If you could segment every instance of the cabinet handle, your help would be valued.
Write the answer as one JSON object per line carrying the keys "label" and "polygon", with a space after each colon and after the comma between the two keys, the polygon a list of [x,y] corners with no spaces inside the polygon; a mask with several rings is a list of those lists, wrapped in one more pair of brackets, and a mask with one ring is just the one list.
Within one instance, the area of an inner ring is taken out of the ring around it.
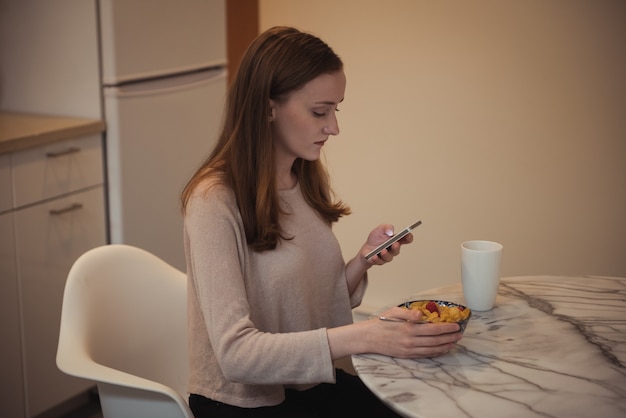
{"label": "cabinet handle", "polygon": [[76,153],[80,151],[80,148],[76,147],[71,147],[67,149],[62,151],[50,152],[46,153],[47,158],[55,158],[66,155]]}
{"label": "cabinet handle", "polygon": [[80,203],[73,203],[73,204],[64,208],[58,209],[51,209],[49,212],[50,215],[59,215],[72,211],[77,210],[82,208],[84,206]]}

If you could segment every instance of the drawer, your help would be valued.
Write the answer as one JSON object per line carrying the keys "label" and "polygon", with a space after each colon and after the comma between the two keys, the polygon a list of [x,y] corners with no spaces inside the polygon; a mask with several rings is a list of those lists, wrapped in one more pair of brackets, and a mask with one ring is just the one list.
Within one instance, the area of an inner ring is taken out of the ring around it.
{"label": "drawer", "polygon": [[15,194],[14,207],[20,207],[103,183],[103,158],[101,133],[56,143],[12,154],[13,189]]}
{"label": "drawer", "polygon": [[12,208],[12,192],[11,169],[11,163],[10,154],[0,155],[0,213],[7,211]]}
{"label": "drawer", "polygon": [[58,370],[55,360],[64,287],[67,275],[74,261],[85,251],[106,243],[106,236],[103,186],[98,187],[15,211],[15,217],[18,267],[20,272],[21,310],[22,314],[24,362],[27,404],[30,416],[37,415],[91,387],[93,383],[66,375]]}

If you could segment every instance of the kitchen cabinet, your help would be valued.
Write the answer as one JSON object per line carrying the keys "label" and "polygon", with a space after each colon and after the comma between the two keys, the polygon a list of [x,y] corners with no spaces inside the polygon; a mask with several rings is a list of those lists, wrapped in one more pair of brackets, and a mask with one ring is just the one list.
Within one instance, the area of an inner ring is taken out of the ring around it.
{"label": "kitchen cabinet", "polygon": [[88,136],[64,141],[12,154],[12,166],[14,203],[14,207],[22,207],[95,185],[103,184],[103,160],[100,134]]}
{"label": "kitchen cabinet", "polygon": [[58,370],[55,359],[58,341],[59,325],[64,286],[67,274],[74,260],[86,250],[105,243],[103,188],[99,187],[17,211],[15,215],[16,235],[22,311],[25,375],[29,415],[34,415],[54,406],[91,387],[94,383],[69,377]]}
{"label": "kitchen cabinet", "polygon": [[[32,417],[54,408],[93,387],[93,383],[65,375],[56,368],[56,353],[63,293],[67,275],[74,261],[87,250],[106,243],[103,160],[101,133],[95,133],[0,155],[0,182],[2,194],[9,193],[10,208],[0,210],[0,269],[2,284],[0,293],[2,345],[1,362],[3,373],[3,389],[0,393],[3,416],[20,417]],[[0,202],[5,202],[7,196],[1,196]]]}
{"label": "kitchen cabinet", "polygon": [[14,215],[11,210],[12,206],[12,191],[10,155],[0,155],[0,336],[0,367],[3,384],[0,393],[0,403],[3,415],[14,417],[20,417],[25,416],[25,408],[23,388],[22,359],[18,284],[14,232]]}
{"label": "kitchen cabinet", "polygon": [[23,387],[21,334],[17,275],[13,226],[13,212],[0,214],[0,336],[0,370],[2,370],[2,389],[0,393],[0,403],[3,416],[12,417],[25,417],[25,404]]}

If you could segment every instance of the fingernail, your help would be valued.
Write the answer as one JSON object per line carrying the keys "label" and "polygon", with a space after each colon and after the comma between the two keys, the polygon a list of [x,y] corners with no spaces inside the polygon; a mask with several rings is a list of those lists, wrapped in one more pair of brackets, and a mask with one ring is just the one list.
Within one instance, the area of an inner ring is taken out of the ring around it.
{"label": "fingernail", "polygon": [[388,230],[384,233],[386,233],[386,235],[390,237],[394,235],[392,230]]}

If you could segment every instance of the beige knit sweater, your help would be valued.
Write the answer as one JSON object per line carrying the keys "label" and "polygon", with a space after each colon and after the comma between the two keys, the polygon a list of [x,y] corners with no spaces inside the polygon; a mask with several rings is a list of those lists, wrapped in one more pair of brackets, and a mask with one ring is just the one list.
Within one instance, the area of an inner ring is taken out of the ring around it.
{"label": "beige knit sweater", "polygon": [[277,404],[284,400],[284,387],[307,388],[321,382],[334,382],[334,370],[325,328],[352,323],[351,309],[360,303],[367,284],[367,277],[352,295],[348,294],[345,273],[345,263],[338,243],[331,229],[305,202],[299,187],[280,192],[281,204],[290,213],[279,220],[284,229],[294,239],[281,242],[275,250],[258,253],[248,249],[241,219],[232,190],[220,184],[203,184],[195,193],[188,205],[185,220],[184,236],[189,282],[189,306],[190,370],[189,391],[224,403],[245,407],[257,407]]}

